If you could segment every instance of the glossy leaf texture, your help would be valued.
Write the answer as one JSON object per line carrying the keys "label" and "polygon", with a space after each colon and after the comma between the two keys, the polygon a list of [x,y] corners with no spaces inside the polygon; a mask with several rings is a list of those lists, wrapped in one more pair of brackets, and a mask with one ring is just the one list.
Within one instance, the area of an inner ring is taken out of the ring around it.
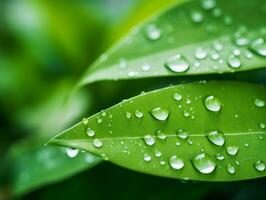
{"label": "glossy leaf texture", "polygon": [[89,118],[84,120],[51,140],[49,143],[77,148],[99,155],[104,159],[133,170],[155,175],[175,178],[208,181],[231,181],[249,179],[265,176],[266,154],[265,150],[266,140],[266,92],[265,87],[246,83],[221,81],[206,82],[204,81],[170,87],[147,93],[122,102]]}
{"label": "glossy leaf texture", "polygon": [[222,73],[250,70],[265,67],[266,65],[265,50],[265,22],[266,14],[264,0],[245,1],[239,0],[203,0],[201,1],[187,1],[177,3],[175,7],[154,17],[146,22],[132,29],[128,36],[124,38],[102,55],[86,72],[80,81],[79,86],[102,80],[109,80],[130,79],[150,77],[190,75]]}

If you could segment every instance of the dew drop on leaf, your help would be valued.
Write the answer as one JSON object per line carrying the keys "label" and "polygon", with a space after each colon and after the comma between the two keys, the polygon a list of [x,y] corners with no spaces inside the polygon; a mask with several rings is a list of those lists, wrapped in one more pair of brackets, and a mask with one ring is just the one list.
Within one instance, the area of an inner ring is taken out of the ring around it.
{"label": "dew drop on leaf", "polygon": [[224,156],[222,154],[218,153],[215,155],[215,156],[217,160],[224,160]]}
{"label": "dew drop on leaf", "polygon": [[201,4],[202,2],[202,8],[206,10],[210,10],[214,8],[215,8],[216,4],[216,0],[202,0]]}
{"label": "dew drop on leaf", "polygon": [[235,168],[232,164],[228,164],[226,167],[227,172],[231,174],[235,174],[236,171]]}
{"label": "dew drop on leaf", "polygon": [[77,156],[79,153],[79,149],[67,148],[66,149],[66,153],[69,158],[73,158]]}
{"label": "dew drop on leaf", "polygon": [[199,47],[200,48],[197,48],[194,55],[196,59],[201,60],[205,59],[207,56],[207,50],[206,52],[203,48]]}
{"label": "dew drop on leaf", "polygon": [[191,18],[192,22],[197,23],[199,23],[203,21],[204,17],[202,12],[198,10],[195,10],[191,12]]}
{"label": "dew drop on leaf", "polygon": [[154,153],[156,157],[159,157],[157,158],[161,157],[162,153],[158,150],[155,150],[155,153]]}
{"label": "dew drop on leaf", "polygon": [[156,133],[156,137],[162,140],[164,140],[168,137],[167,136],[162,130],[157,130]]}
{"label": "dew drop on leaf", "polygon": [[259,126],[261,129],[265,129],[266,128],[266,124],[262,122],[261,123],[260,121]]}
{"label": "dew drop on leaf", "polygon": [[142,118],[144,114],[140,111],[138,110],[135,111],[135,116],[138,118]]}
{"label": "dew drop on leaf", "polygon": [[252,44],[250,46],[250,50],[257,54],[261,56],[266,56],[266,44],[263,38],[260,38],[252,42]]}
{"label": "dew drop on leaf", "polygon": [[239,149],[239,147],[237,146],[228,146],[226,149],[227,153],[232,156],[234,156],[238,153]]}
{"label": "dew drop on leaf", "polygon": [[204,104],[206,108],[210,111],[215,112],[219,112],[221,109],[221,103],[220,99],[212,95],[207,97],[206,97],[204,101]]}
{"label": "dew drop on leaf", "polygon": [[254,100],[254,102],[255,106],[260,107],[264,107],[265,106],[265,102],[262,100],[257,98],[257,99]]}
{"label": "dew drop on leaf", "polygon": [[172,56],[166,60],[165,65],[167,68],[173,72],[179,73],[184,72],[188,70],[190,65],[187,60],[186,58],[179,54]]}
{"label": "dew drop on leaf", "polygon": [[94,139],[92,142],[94,147],[99,148],[101,148],[103,144],[102,145],[102,141],[98,139]]}
{"label": "dew drop on leaf", "polygon": [[157,25],[153,24],[149,24],[146,28],[146,35],[148,39],[153,40],[158,40],[161,36],[161,31],[160,29]]}
{"label": "dew drop on leaf", "polygon": [[260,172],[265,171],[266,166],[265,165],[263,161],[259,160],[255,162],[257,163],[254,164],[254,168],[258,171]]}
{"label": "dew drop on leaf", "polygon": [[214,159],[208,154],[204,153],[199,153],[201,154],[196,155],[192,160],[193,165],[197,171],[198,170],[200,173],[204,174],[208,174],[212,173],[215,169],[216,167],[216,163]]}
{"label": "dew drop on leaf", "polygon": [[173,96],[174,100],[179,101],[182,99],[182,95],[178,93],[174,93]]}
{"label": "dew drop on leaf", "polygon": [[151,109],[153,110],[150,112],[152,116],[156,119],[160,121],[164,121],[168,118],[170,111],[168,109],[164,109],[160,107],[156,107],[158,108]]}
{"label": "dew drop on leaf", "polygon": [[231,68],[237,68],[241,67],[241,60],[237,57],[234,55],[230,55],[227,60],[228,64]]}
{"label": "dew drop on leaf", "polygon": [[177,131],[177,136],[182,139],[186,139],[187,138],[189,134],[186,132],[180,129],[180,130]]}
{"label": "dew drop on leaf", "polygon": [[155,144],[155,138],[154,137],[150,135],[146,135],[145,137],[144,135],[144,140],[145,144],[148,144],[146,145],[151,146]]}
{"label": "dew drop on leaf", "polygon": [[130,119],[131,117],[131,113],[130,112],[126,112],[125,115],[127,119]]}
{"label": "dew drop on leaf", "polygon": [[218,146],[223,146],[225,142],[225,139],[224,134],[220,131],[210,131],[207,133],[207,137],[209,140],[210,141],[214,144]]}
{"label": "dew drop on leaf", "polygon": [[175,154],[174,156],[171,156],[169,160],[169,164],[171,168],[178,170],[182,169],[184,167],[184,163],[182,159],[178,158]]}
{"label": "dew drop on leaf", "polygon": [[95,131],[90,128],[87,128],[86,134],[90,137],[93,137],[95,135]]}
{"label": "dew drop on leaf", "polygon": [[145,153],[144,156],[144,161],[148,162],[151,161],[152,158],[151,157],[149,154]]}

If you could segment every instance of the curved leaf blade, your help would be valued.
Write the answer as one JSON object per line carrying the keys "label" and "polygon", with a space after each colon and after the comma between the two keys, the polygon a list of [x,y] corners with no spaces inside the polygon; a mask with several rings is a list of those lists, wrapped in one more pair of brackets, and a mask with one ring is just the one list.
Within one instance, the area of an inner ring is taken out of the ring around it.
{"label": "curved leaf blade", "polygon": [[[207,74],[235,72],[262,68],[266,66],[266,62],[265,55],[260,55],[251,51],[251,47],[258,38],[262,38],[262,42],[266,35],[264,18],[266,18],[266,12],[261,8],[264,4],[263,0],[257,0],[246,2],[240,0],[232,1],[228,0],[218,1],[213,0],[215,6],[210,9],[203,9],[201,1],[186,1],[186,3],[178,4],[174,7],[166,12],[160,14],[142,25],[136,27],[124,38],[99,58],[86,72],[80,82],[79,86],[102,80],[112,80],[153,77]],[[186,60],[188,67],[186,70],[179,70],[179,72],[175,72],[166,67],[167,60],[178,54],[180,54]],[[231,57],[236,58],[235,64],[231,62]],[[253,13],[249,15],[243,13]]]}
{"label": "curved leaf blade", "polygon": [[[266,162],[266,152],[264,151],[266,142],[266,131],[265,127],[266,121],[266,94],[265,87],[244,83],[220,81],[220,82],[194,83],[170,87],[141,95],[125,101],[95,115],[67,130],[50,141],[53,144],[68,146],[82,149],[101,156],[105,159],[129,169],[160,176],[208,181],[231,181],[249,179],[265,176],[266,170],[259,171],[255,169],[254,165],[257,161]],[[209,174],[201,173],[197,163],[192,162],[194,158],[203,153],[210,156],[204,170],[209,170],[213,167]],[[170,164],[172,155],[182,160],[184,165],[181,169],[173,169]],[[207,137],[211,131],[221,132],[222,138],[218,138]],[[224,137],[225,141],[221,142]]]}

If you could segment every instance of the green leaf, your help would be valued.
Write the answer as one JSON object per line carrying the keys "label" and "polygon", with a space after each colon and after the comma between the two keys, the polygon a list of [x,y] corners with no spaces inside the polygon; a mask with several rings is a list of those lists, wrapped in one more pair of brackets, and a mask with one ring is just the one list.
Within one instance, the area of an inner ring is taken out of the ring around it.
{"label": "green leaf", "polygon": [[150,77],[192,75],[236,72],[256,69],[261,68],[266,66],[265,52],[265,43],[263,39],[266,35],[265,24],[266,13],[262,5],[265,5],[263,0],[244,1],[240,0],[223,0],[218,1],[207,0],[203,1],[185,1],[181,4],[180,2],[166,12],[163,12],[139,26],[133,28],[129,35],[124,38],[116,44],[105,53],[88,69],[79,83],[80,86],[97,81],[104,80],[112,80],[142,78]]}
{"label": "green leaf", "polygon": [[266,143],[266,104],[266,91],[264,87],[245,83],[220,81],[216,82],[199,82],[170,87],[147,93],[122,102],[79,123],[51,140],[50,143],[82,149],[101,156],[105,159],[124,167],[134,170],[155,175],[176,178],[211,181],[230,181],[248,179],[265,176],[266,151],[264,151]]}

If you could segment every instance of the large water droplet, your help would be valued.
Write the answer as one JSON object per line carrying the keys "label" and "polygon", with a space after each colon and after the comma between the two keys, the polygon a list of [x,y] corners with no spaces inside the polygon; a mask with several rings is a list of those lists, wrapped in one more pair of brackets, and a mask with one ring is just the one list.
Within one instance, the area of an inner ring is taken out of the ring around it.
{"label": "large water droplet", "polygon": [[79,153],[79,149],[67,148],[66,149],[66,153],[69,158],[73,158],[77,156]]}
{"label": "large water droplet", "polygon": [[175,154],[174,156],[171,156],[169,160],[169,164],[171,167],[171,168],[179,170],[183,168],[184,167],[184,163],[182,159],[178,158]]}
{"label": "large water droplet", "polygon": [[88,127],[86,132],[89,137],[93,137],[95,135],[95,131],[90,128],[89,129]]}
{"label": "large water droplet", "polygon": [[263,38],[260,38],[258,39],[253,42],[252,43],[250,46],[250,50],[251,50],[259,55],[264,56],[266,56],[266,44]]}
{"label": "large water droplet", "polygon": [[178,54],[173,56],[169,58],[168,58],[165,64],[166,67],[172,71],[178,73],[184,72],[188,70],[190,65],[189,64],[188,62],[182,55]]}
{"label": "large water droplet", "polygon": [[209,155],[205,153],[201,153],[197,155],[192,159],[193,166],[201,173],[204,174],[208,174],[212,173],[215,169],[216,167],[216,163],[214,159]]}
{"label": "large water droplet", "polygon": [[98,139],[94,139],[92,142],[94,147],[99,148],[101,148],[103,144],[102,145],[102,141]]}
{"label": "large water droplet", "polygon": [[234,156],[238,153],[239,147],[237,146],[228,146],[226,149],[227,153],[230,155]]}
{"label": "large water droplet", "polygon": [[214,144],[218,146],[223,146],[225,142],[225,138],[223,133],[220,131],[209,131],[207,134],[207,138]]}
{"label": "large water droplet", "polygon": [[262,100],[257,98],[257,99],[254,100],[254,102],[255,106],[260,107],[264,107],[265,106],[265,102]]}
{"label": "large water droplet", "polygon": [[220,99],[212,95],[207,97],[206,97],[204,101],[204,104],[206,108],[210,111],[215,112],[219,112],[221,109],[222,104],[221,103]]}
{"label": "large water droplet", "polygon": [[254,164],[254,166],[256,170],[262,172],[263,170],[264,172],[266,167],[263,161],[259,160]]}
{"label": "large water droplet", "polygon": [[146,36],[151,40],[158,40],[161,36],[161,31],[157,25],[153,24],[149,24],[146,28]]}
{"label": "large water droplet", "polygon": [[154,137],[150,135],[146,135],[145,137],[144,135],[144,141],[147,145],[151,146],[155,144],[155,138]]}
{"label": "large water droplet", "polygon": [[236,171],[235,168],[232,164],[228,164],[226,167],[227,172],[231,174],[235,174]]}
{"label": "large water droplet", "polygon": [[154,108],[151,112],[152,116],[156,119],[160,121],[164,121],[168,118],[170,111],[168,109],[164,109],[160,107],[156,107],[158,108]]}
{"label": "large water droplet", "polygon": [[231,68],[237,68],[241,67],[241,62],[240,58],[239,58],[234,55],[230,55],[227,60],[228,64]]}

